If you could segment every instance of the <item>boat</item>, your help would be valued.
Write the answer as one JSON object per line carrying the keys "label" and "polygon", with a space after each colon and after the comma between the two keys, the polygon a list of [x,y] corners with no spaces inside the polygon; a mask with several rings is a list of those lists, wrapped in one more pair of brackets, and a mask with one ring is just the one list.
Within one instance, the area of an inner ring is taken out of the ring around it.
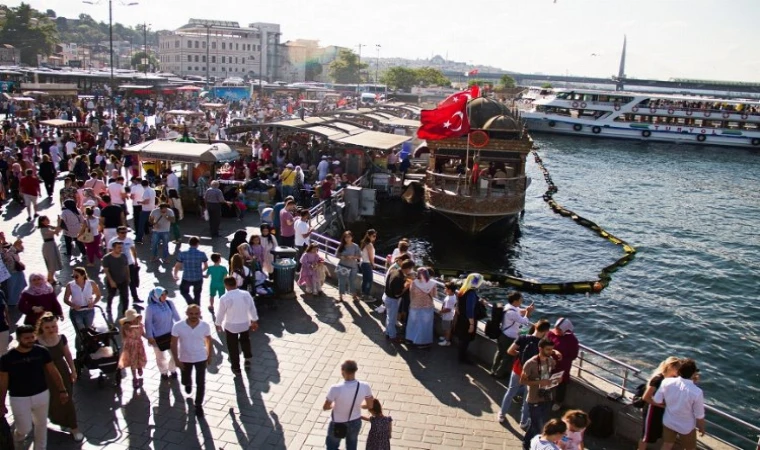
{"label": "boat", "polygon": [[630,139],[663,142],[729,146],[734,147],[760,147],[760,102],[755,100],[729,99],[683,95],[668,95],[613,91],[574,89],[557,89],[555,94],[532,101],[521,112],[530,131],[586,136]]}
{"label": "boat", "polygon": [[424,180],[424,195],[426,207],[444,216],[469,235],[478,235],[496,227],[497,222],[510,226],[523,211],[525,203],[525,192],[530,182],[525,173],[527,155],[533,147],[533,142],[516,109],[511,109],[502,103],[491,99],[481,97],[469,101],[468,113],[471,133],[462,137],[428,141],[429,161]]}

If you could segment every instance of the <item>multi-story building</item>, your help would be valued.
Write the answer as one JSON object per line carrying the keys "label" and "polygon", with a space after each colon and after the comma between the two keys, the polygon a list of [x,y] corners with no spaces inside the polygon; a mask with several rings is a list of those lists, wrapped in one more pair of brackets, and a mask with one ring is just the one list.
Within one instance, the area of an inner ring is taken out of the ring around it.
{"label": "multi-story building", "polygon": [[291,82],[302,82],[306,81],[323,82],[329,81],[328,71],[330,63],[335,60],[342,47],[332,46],[320,47],[318,40],[297,39],[293,41],[288,41],[283,44],[283,55],[281,67],[281,72],[286,81]]}
{"label": "multi-story building", "polygon": [[189,23],[170,33],[159,34],[158,58],[162,71],[182,76],[192,75],[206,77],[225,78],[249,76],[256,79],[263,73],[265,78],[270,79],[274,73],[270,58],[277,58],[277,45],[279,38],[279,25],[271,24],[252,24],[248,27],[242,27],[236,22],[191,19]]}
{"label": "multi-story building", "polygon": [[9,44],[0,44],[0,64],[5,65],[18,65],[20,61],[20,50]]}

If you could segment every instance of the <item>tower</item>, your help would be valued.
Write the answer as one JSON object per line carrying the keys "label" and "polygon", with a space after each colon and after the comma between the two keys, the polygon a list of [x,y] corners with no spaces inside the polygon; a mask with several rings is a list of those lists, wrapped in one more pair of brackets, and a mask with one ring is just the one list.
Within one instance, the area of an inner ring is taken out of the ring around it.
{"label": "tower", "polygon": [[628,36],[624,35],[624,39],[621,56],[620,62],[619,69],[616,81],[616,90],[621,91],[624,89],[625,70],[626,50],[627,41],[627,37]]}

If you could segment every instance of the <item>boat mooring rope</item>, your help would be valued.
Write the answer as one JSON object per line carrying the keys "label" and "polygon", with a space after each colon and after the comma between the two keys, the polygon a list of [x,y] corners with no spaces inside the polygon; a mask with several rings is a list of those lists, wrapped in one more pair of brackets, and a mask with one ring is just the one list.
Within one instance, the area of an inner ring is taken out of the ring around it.
{"label": "boat mooring rope", "polygon": [[[634,259],[636,252],[635,248],[623,240],[611,234],[595,223],[565,208],[553,199],[553,195],[559,191],[550,174],[537,152],[533,151],[535,161],[542,172],[548,187],[543,196],[543,200],[547,203],[554,212],[564,217],[569,217],[580,225],[593,231],[603,238],[614,244],[622,247],[624,255],[613,263],[601,269],[597,280],[589,281],[579,281],[560,283],[543,283],[524,279],[508,275],[491,273],[482,273],[485,280],[502,286],[533,293],[558,294],[597,293],[602,291],[610,282],[612,273],[625,266]],[[436,271],[442,276],[459,277],[468,272],[453,270],[443,269]]]}

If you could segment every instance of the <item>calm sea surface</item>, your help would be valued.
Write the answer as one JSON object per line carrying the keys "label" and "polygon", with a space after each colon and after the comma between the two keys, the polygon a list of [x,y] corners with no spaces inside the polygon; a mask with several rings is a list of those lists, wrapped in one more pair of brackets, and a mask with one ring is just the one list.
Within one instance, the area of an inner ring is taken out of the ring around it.
{"label": "calm sea surface", "polygon": [[[534,139],[559,191],[554,199],[638,248],[637,259],[614,274],[610,286],[598,295],[551,296],[530,295],[540,316],[572,318],[581,342],[647,371],[669,355],[696,358],[701,369],[702,384],[708,403],[755,424],[759,423],[760,376],[760,153],[747,150],[545,136]],[[508,273],[543,281],[569,281],[595,279],[599,269],[621,256],[623,251],[572,221],[553,213],[541,198],[547,186],[531,156],[528,171],[533,180],[527,194],[525,215],[517,233],[498,239],[471,241],[454,232],[442,217],[397,203],[392,219],[375,218],[370,224],[379,230],[379,255],[388,254],[401,236],[412,239],[414,254],[433,266]]]}

